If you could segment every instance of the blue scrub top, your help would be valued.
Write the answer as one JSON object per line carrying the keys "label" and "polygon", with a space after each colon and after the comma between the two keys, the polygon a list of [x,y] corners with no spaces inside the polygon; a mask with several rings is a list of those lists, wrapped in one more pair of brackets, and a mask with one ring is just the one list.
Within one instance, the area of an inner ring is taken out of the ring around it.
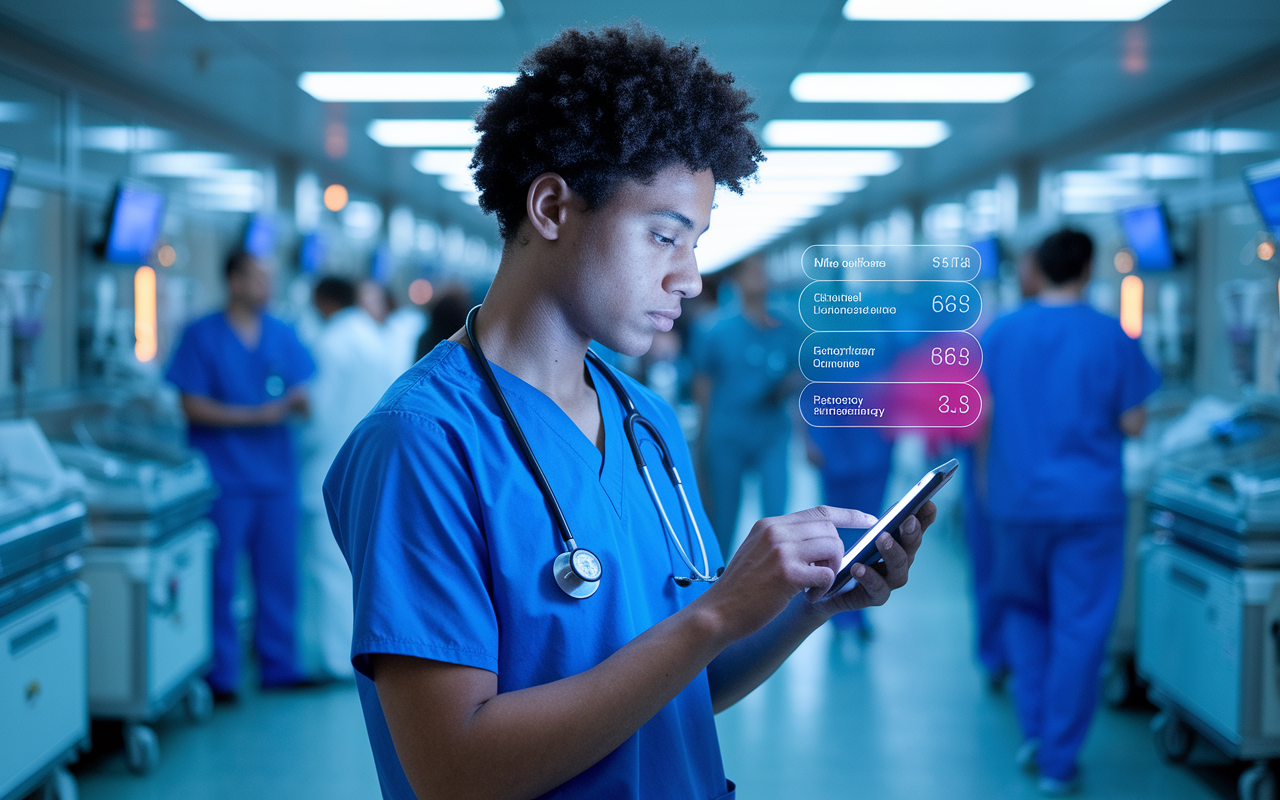
{"label": "blue scrub top", "polygon": [[[494,364],[494,370],[580,545],[599,555],[603,578],[596,595],[580,600],[567,597],[554,582],[550,565],[564,546],[537,484],[469,350],[446,340],[405,373],[354,431],[332,465],[323,489],[332,527],[353,573],[355,618],[352,654],[360,696],[384,797],[396,800],[415,798],[398,760],[369,671],[370,653],[400,654],[485,669],[497,674],[499,693],[540,685],[588,670],[698,596],[707,585],[677,588],[670,576],[688,574],[665,535],[624,436],[622,407],[606,379],[590,366],[605,425],[604,456],[551,398]],[[544,797],[553,798],[719,798],[727,792],[705,671],[608,757]],[[671,408],[639,383],[620,375],[637,408],[660,428],[683,479],[714,569],[721,565],[719,550],[699,500],[687,447]],[[654,482],[678,532],[683,530],[677,495],[660,473]],[[651,444],[645,451],[657,463]]]}
{"label": "blue scrub top", "polygon": [[1160,376],[1143,355],[1139,343],[1125,335],[1117,320],[1083,304],[1048,306],[1031,301],[1005,317],[995,320],[982,339],[983,364],[992,392],[992,426],[988,484],[988,505],[991,518],[1004,521],[1061,521],[1113,520],[1124,516],[1126,504],[1122,483],[1122,434],[1119,415],[1143,402],[1160,385]]}
{"label": "blue scrub top", "polygon": [[772,328],[760,328],[742,313],[738,312],[718,319],[696,334],[692,343],[695,371],[709,376],[713,382],[707,423],[708,435],[738,438],[749,436],[764,440],[789,430],[792,406],[789,395],[770,402],[770,393],[792,373],[798,371],[798,353],[805,335],[793,323],[776,313],[770,313],[781,323]]}
{"label": "blue scrub top", "polygon": [[[233,405],[258,405],[274,400],[293,386],[312,377],[316,365],[290,325],[264,313],[260,340],[255,350],[249,350],[231,327],[221,310],[196,320],[187,326],[168,366],[166,378],[184,394],[197,395]],[[190,424],[188,431],[189,444],[207,457],[214,478],[223,492],[266,492],[291,491],[297,484],[296,453],[291,431],[286,423],[276,425],[234,428]]]}

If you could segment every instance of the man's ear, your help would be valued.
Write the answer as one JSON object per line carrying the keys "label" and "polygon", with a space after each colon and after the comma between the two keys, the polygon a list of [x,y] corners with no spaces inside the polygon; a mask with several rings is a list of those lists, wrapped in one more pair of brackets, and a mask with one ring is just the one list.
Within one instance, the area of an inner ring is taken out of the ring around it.
{"label": "man's ear", "polygon": [[546,240],[554,240],[558,239],[573,207],[581,201],[561,175],[553,172],[546,172],[534,179],[527,192],[526,201],[526,214],[533,229]]}

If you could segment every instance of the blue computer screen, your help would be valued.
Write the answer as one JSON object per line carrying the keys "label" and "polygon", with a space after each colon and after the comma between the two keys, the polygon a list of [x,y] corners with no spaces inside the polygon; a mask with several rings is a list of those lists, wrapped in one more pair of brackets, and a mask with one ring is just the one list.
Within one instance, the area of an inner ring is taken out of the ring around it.
{"label": "blue computer screen", "polygon": [[18,159],[16,153],[0,150],[0,219],[2,219],[5,209],[8,195],[12,185]]}
{"label": "blue computer screen", "polygon": [[1145,270],[1168,270],[1175,266],[1175,257],[1163,208],[1157,204],[1135,207],[1121,213],[1121,222],[1127,240],[1136,257],[1138,267]]}
{"label": "blue computer screen", "polygon": [[277,232],[277,225],[274,219],[264,214],[253,214],[250,218],[246,231],[243,244],[245,250],[252,255],[259,258],[265,258],[274,254]]}
{"label": "blue computer screen", "polygon": [[1245,170],[1245,177],[1256,205],[1265,224],[1272,234],[1280,237],[1280,159],[1250,167]]}
{"label": "blue computer screen", "polygon": [[974,242],[970,245],[979,252],[981,267],[976,278],[983,279],[998,279],[1001,251],[999,241],[996,237],[989,237]]}
{"label": "blue computer screen", "polygon": [[328,249],[327,243],[321,232],[317,231],[305,236],[302,240],[299,255],[300,268],[304,273],[313,274],[321,271]]}
{"label": "blue computer screen", "polygon": [[105,257],[108,262],[131,264],[142,264],[146,262],[155,246],[161,227],[165,202],[164,195],[157,190],[137,185],[125,183],[118,188],[113,206],[105,250]]}

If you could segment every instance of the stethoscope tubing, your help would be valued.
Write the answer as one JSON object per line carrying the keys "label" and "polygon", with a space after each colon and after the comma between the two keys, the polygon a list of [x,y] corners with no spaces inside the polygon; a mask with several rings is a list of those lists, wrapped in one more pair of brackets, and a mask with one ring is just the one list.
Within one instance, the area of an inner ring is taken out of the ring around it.
{"label": "stethoscope tubing", "polygon": [[[637,425],[648,431],[659,451],[661,461],[678,495],[683,509],[697,539],[703,564],[709,564],[704,540],[681,480],[675,468],[665,441],[656,427],[640,413],[621,382],[597,354],[588,349],[586,357],[609,382],[626,413],[623,423],[624,431],[638,468],[668,536],[675,545],[678,555],[690,572],[687,578],[674,577],[678,585],[688,585],[693,582],[714,582],[720,576],[697,568],[677,535],[654,485],[635,430]],[[514,414],[479,343],[474,330],[475,319],[481,306],[477,305],[466,315],[465,330],[481,368],[482,374],[509,425],[553,516],[565,546],[571,551],[578,547],[557,499]]]}

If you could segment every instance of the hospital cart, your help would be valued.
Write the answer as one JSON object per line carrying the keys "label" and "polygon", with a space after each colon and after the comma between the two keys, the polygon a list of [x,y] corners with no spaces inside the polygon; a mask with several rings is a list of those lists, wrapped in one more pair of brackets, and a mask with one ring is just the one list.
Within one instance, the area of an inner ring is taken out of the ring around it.
{"label": "hospital cart", "polygon": [[1109,706],[1120,708],[1145,699],[1145,688],[1135,669],[1137,618],[1137,555],[1139,542],[1146,533],[1149,513],[1147,495],[1157,476],[1158,466],[1162,462],[1164,434],[1188,408],[1190,398],[1185,391],[1175,388],[1161,390],[1146,401],[1147,421],[1141,437],[1128,439],[1124,442],[1124,488],[1126,500],[1124,567],[1121,593],[1108,644],[1102,679],[1102,697]]}
{"label": "hospital cart", "polygon": [[36,424],[30,420],[0,421],[0,800],[15,800],[43,787],[46,799],[71,800],[77,796],[77,783],[65,767],[88,748],[89,734],[86,687],[86,587],[75,578],[83,562],[79,552],[85,541],[86,507],[81,498],[82,481],[77,473],[62,468]]}
{"label": "hospital cart", "polygon": [[1214,440],[1171,459],[1150,491],[1150,533],[1140,546],[1137,672],[1149,683],[1148,696],[1161,710],[1152,725],[1157,751],[1169,761],[1186,759],[1197,737],[1202,737],[1233,758],[1254,762],[1240,777],[1238,789],[1241,800],[1274,800],[1277,780],[1271,763],[1280,756],[1280,444],[1270,425],[1244,414],[1227,424]]}
{"label": "hospital cart", "polygon": [[142,775],[156,766],[161,753],[153,722],[181,702],[191,720],[204,723],[212,713],[212,692],[203,678],[212,658],[212,607],[211,558],[217,532],[206,518],[215,490],[206,462],[192,451],[158,443],[156,439],[105,414],[80,413],[67,427],[47,418],[58,458],[84,472],[92,544],[85,549],[83,579],[92,592],[88,611],[89,709],[93,718],[123,721],[126,761],[132,770]]}

